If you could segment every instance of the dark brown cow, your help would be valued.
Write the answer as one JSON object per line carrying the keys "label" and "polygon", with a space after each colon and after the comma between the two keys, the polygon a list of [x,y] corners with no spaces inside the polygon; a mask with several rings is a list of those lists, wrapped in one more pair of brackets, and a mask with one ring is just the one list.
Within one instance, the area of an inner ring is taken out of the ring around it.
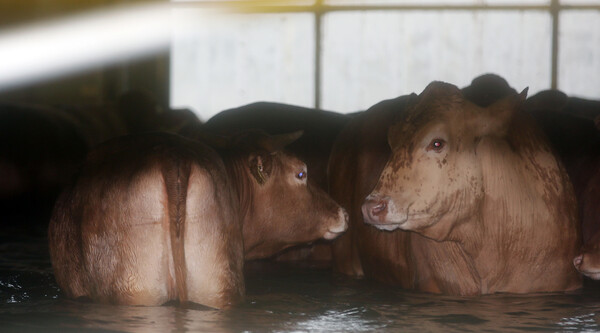
{"label": "dark brown cow", "polygon": [[124,137],[109,141],[91,152],[75,184],[61,195],[55,208],[49,229],[50,252],[57,282],[69,298],[86,296],[98,302],[123,304],[158,305],[171,300],[190,301],[218,308],[227,308],[239,301],[244,293],[242,267],[244,258],[263,258],[294,244],[312,241],[323,237],[331,240],[345,230],[347,225],[345,212],[322,191],[307,184],[305,164],[280,149],[299,135],[270,137],[263,134],[250,133],[216,151],[199,142],[168,134],[152,134]]}
{"label": "dark brown cow", "polygon": [[158,131],[172,133],[177,133],[189,128],[193,130],[198,128],[201,124],[200,120],[191,110],[185,109],[165,109],[161,108],[154,98],[149,94],[143,91],[133,90],[120,95],[116,104],[116,113],[119,115],[127,129],[127,133],[134,133],[153,132]]}
{"label": "dark brown cow", "polygon": [[[336,244],[336,262],[339,269],[347,273],[362,274],[382,281],[425,291],[463,295],[502,292],[530,292],[571,290],[579,287],[581,282],[569,260],[579,244],[576,204],[568,178],[536,127],[518,108],[518,97],[512,96],[483,109],[466,100],[455,86],[433,82],[420,96],[410,96],[380,103],[366,112],[362,121],[353,122],[340,136],[340,140],[354,136],[354,143],[341,143],[333,149],[331,166],[332,196],[350,210],[351,228]],[[358,170],[333,173],[340,165],[356,165]],[[362,223],[360,208],[365,197],[364,214],[370,228]],[[392,153],[387,146],[383,137],[387,137]],[[387,127],[394,122],[388,134]]]}
{"label": "dark brown cow", "polygon": [[600,110],[598,102],[572,98],[559,91],[553,90],[541,92],[527,100],[527,110],[533,115],[545,132],[562,160],[571,179],[578,199],[582,230],[583,246],[579,255],[574,258],[574,266],[584,275],[594,279],[600,279],[600,133],[593,121],[593,106],[596,105],[596,115]]}
{"label": "dark brown cow", "polygon": [[580,252],[573,260],[575,267],[580,273],[594,280],[600,280],[600,172],[598,159],[595,160],[594,166],[596,167],[583,191],[580,205],[582,212],[584,235],[584,244]]}

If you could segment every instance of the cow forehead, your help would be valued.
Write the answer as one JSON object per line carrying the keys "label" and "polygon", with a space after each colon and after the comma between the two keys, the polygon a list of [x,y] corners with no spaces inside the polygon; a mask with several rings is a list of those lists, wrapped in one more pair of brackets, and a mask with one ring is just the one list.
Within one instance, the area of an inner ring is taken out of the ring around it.
{"label": "cow forehead", "polygon": [[433,130],[447,127],[453,122],[449,113],[442,109],[430,107],[432,108],[416,109],[411,110],[410,114],[400,119],[394,124],[390,128],[388,135],[388,142],[392,150],[403,149],[407,149],[411,150],[417,142],[421,140],[424,135],[426,135]]}
{"label": "cow forehead", "polygon": [[390,143],[404,141],[417,135],[431,128],[431,124],[440,123],[445,124],[450,132],[461,132],[468,124],[464,121],[468,118],[484,110],[466,99],[456,87],[448,84],[440,83],[438,85],[432,84],[424,91],[407,107],[405,111],[400,113],[396,119],[395,123],[390,127],[390,136],[396,136]]}
{"label": "cow forehead", "polygon": [[278,161],[283,169],[299,169],[306,168],[306,164],[297,157],[293,155],[283,151],[281,151],[274,155],[274,159]]}

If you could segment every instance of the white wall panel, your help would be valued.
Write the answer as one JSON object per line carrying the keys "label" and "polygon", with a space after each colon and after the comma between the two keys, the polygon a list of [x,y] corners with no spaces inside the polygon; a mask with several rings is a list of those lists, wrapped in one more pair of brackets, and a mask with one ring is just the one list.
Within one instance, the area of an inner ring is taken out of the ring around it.
{"label": "white wall panel", "polygon": [[567,11],[560,16],[558,86],[558,88],[568,94],[595,99],[600,99],[600,11]]}
{"label": "white wall panel", "polygon": [[468,85],[473,78],[484,73],[492,72],[505,77],[512,86],[519,90],[529,86],[531,92],[548,88],[550,84],[551,70],[551,22],[549,14],[542,12],[503,11],[497,12],[467,12],[463,11],[431,12],[371,12],[332,12],[325,17],[323,51],[323,108],[348,112],[366,108],[381,100],[412,92],[420,93],[430,81],[439,80],[450,82],[459,86]]}
{"label": "white wall panel", "polygon": [[314,106],[314,16],[306,13],[294,14],[232,14],[207,17],[202,10],[186,8],[174,10],[175,26],[171,57],[171,107],[190,107],[204,120],[222,110],[261,100],[276,101],[306,106]]}

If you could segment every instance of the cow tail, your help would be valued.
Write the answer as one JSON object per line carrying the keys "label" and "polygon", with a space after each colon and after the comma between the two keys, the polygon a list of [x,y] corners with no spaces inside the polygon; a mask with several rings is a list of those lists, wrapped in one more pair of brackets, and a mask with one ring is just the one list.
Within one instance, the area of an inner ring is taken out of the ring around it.
{"label": "cow tail", "polygon": [[168,158],[163,163],[163,176],[165,180],[168,203],[169,230],[171,243],[171,248],[175,277],[177,295],[180,302],[186,302],[188,298],[186,282],[187,278],[187,274],[184,243],[185,237],[185,232],[186,200],[191,166],[189,161],[173,158]]}

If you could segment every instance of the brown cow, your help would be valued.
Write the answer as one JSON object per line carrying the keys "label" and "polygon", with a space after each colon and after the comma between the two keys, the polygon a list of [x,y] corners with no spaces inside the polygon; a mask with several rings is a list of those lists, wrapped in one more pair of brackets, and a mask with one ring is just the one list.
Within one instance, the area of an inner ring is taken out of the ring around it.
{"label": "brown cow", "polygon": [[218,152],[202,143],[169,134],[148,134],[118,138],[101,145],[90,153],[75,184],[64,192],[57,202],[49,228],[50,252],[57,282],[69,298],[86,297],[99,302],[122,304],[159,305],[171,300],[189,301],[217,308],[227,308],[239,301],[245,292],[242,272],[243,258],[259,258],[269,256],[289,246],[323,237],[331,240],[345,230],[347,225],[345,212],[323,192],[307,184],[305,164],[280,149],[299,135],[270,136],[250,132]]}
{"label": "brown cow", "polygon": [[509,292],[561,291],[577,288],[580,282],[570,264],[570,259],[580,242],[575,198],[566,174],[541,133],[519,108],[525,96],[505,98],[486,109],[479,108],[464,99],[458,89],[448,84],[432,83],[421,95],[418,100],[389,131],[388,140],[392,150],[392,156],[381,174],[378,184],[362,206],[365,221],[380,229],[413,231],[433,240],[459,243],[465,259],[480,279],[480,293]]}
{"label": "brown cow", "polygon": [[[573,260],[575,268],[584,275],[594,279],[600,279],[600,135],[597,116],[600,112],[600,102],[568,96],[559,90],[545,90],[527,99],[523,106],[536,121],[548,138],[552,146],[563,163],[572,182],[578,202],[583,245],[580,254]],[[508,95],[514,91],[502,77],[488,73],[473,80],[472,85],[463,89],[463,96],[481,106],[489,105],[493,101]]]}
{"label": "brown cow", "polygon": [[[365,112],[356,115],[340,133],[333,147],[329,164],[329,193],[349,212],[351,228],[334,242],[334,269],[348,275],[368,277],[407,288],[414,288],[428,280],[422,277],[414,282],[413,271],[418,268],[425,273],[429,270],[425,261],[408,260],[406,255],[389,256],[389,253],[405,253],[410,243],[417,255],[425,251],[435,251],[460,253],[460,249],[452,243],[429,246],[434,243],[428,239],[412,233],[383,233],[364,224],[360,206],[377,182],[379,176],[391,153],[387,140],[387,132],[390,125],[417,96],[414,94],[380,102]],[[494,74],[486,74],[474,79],[471,85],[463,89],[463,94],[471,101],[481,106],[486,106],[512,90],[504,79]],[[458,283],[447,284],[444,288],[450,290],[477,289],[476,281],[469,281],[465,278]],[[453,274],[462,274],[455,268],[468,269],[469,265],[459,260],[449,263],[444,269]],[[452,256],[452,261],[460,256]],[[440,267],[441,261],[434,264]]]}
{"label": "brown cow", "polygon": [[[511,96],[483,109],[466,100],[455,86],[437,82],[427,87],[419,97],[411,96],[380,103],[365,113],[365,119],[353,130],[357,148],[341,143],[332,156],[332,194],[343,206],[351,208],[351,230],[336,243],[336,264],[342,271],[367,275],[378,280],[424,291],[463,295],[502,292],[529,292],[571,290],[579,287],[581,282],[570,261],[580,243],[575,200],[566,174],[554,157],[540,132],[518,108],[520,97]],[[337,165],[355,163],[358,171],[337,175],[333,171]],[[376,186],[363,205],[365,221],[379,228],[368,229],[360,221],[360,202]],[[383,149],[381,137],[386,135],[388,123],[394,123],[387,136],[392,152],[389,163],[384,162],[390,154],[389,148]],[[350,189],[341,187],[344,177],[349,184],[356,180],[354,198],[342,195]],[[362,140],[379,132],[365,144]],[[339,139],[352,135],[343,132]],[[339,152],[350,153],[340,158]]]}
{"label": "brown cow", "polygon": [[[350,115],[341,114],[286,104],[269,102],[257,102],[220,112],[202,125],[202,130],[221,135],[229,135],[251,129],[260,129],[272,135],[292,132],[302,130],[304,134],[296,141],[285,148],[307,164],[310,174],[309,182],[327,191],[327,165],[332,147],[336,137],[346,123],[351,119]],[[281,261],[310,260],[328,264],[331,260],[331,254],[330,241],[320,241],[316,243],[296,248],[292,248],[279,254],[276,259]]]}

